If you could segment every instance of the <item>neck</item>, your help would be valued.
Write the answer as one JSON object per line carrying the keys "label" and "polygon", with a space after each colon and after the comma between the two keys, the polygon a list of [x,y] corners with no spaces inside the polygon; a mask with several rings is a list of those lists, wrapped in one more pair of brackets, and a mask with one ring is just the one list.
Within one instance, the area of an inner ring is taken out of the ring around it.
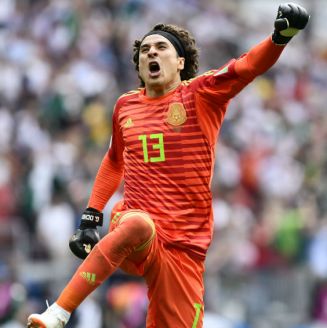
{"label": "neck", "polygon": [[181,81],[182,80],[178,80],[168,85],[160,85],[156,86],[150,85],[145,85],[145,88],[147,97],[152,98],[157,98],[165,95],[171,91],[175,89],[180,85]]}

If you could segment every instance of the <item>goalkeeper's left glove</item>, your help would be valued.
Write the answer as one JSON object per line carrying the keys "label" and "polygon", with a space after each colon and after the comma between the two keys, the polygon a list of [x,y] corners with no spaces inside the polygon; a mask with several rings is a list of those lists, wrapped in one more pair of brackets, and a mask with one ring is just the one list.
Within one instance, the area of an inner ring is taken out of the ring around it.
{"label": "goalkeeper's left glove", "polygon": [[95,209],[93,208],[87,208],[83,213],[81,220],[80,225],[76,232],[74,233],[69,242],[69,246],[72,252],[78,257],[82,259],[85,259],[91,251],[95,245],[99,242],[100,238],[99,234],[97,230],[97,226],[102,226],[103,220],[103,214]]}
{"label": "goalkeeper's left glove", "polygon": [[284,45],[288,43],[292,38],[295,35],[306,26],[310,17],[305,8],[304,8],[297,4],[293,3],[284,3],[279,6],[277,16],[274,25],[275,29],[272,38],[273,42],[279,45]]}

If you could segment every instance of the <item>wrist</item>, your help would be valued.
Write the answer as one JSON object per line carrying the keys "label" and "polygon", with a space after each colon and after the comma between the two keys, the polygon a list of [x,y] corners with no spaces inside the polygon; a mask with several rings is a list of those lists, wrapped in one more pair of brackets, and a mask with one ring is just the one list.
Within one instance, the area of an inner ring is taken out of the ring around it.
{"label": "wrist", "polygon": [[97,210],[93,208],[87,208],[83,213],[81,219],[80,225],[79,228],[82,229],[91,228],[95,228],[98,226],[102,226],[103,224],[103,213],[102,213]]}
{"label": "wrist", "polygon": [[293,37],[289,37],[281,35],[279,31],[275,30],[272,35],[272,40],[275,44],[280,45],[286,45],[292,38]]}

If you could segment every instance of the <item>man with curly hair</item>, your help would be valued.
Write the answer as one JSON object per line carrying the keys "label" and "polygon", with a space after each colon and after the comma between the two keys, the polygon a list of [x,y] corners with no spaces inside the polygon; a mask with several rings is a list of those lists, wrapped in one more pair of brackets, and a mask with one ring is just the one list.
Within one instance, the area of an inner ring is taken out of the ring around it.
{"label": "man with curly hair", "polygon": [[[306,26],[309,17],[304,8],[294,4],[283,4],[278,9],[274,33],[238,59],[233,59],[223,66],[195,77],[198,67],[198,53],[194,39],[188,31],[173,25],[159,24],[142,38],[134,43],[134,61],[141,83],[141,88],[122,95],[117,101],[113,116],[113,131],[111,144],[99,168],[87,207],[82,216],[80,227],[70,240],[70,248],[76,256],[85,259],[59,297],[44,313],[29,315],[28,327],[42,327],[53,328],[64,327],[72,313],[87,296],[119,267],[129,273],[143,276],[147,284],[149,301],[146,328],[199,328],[203,326],[204,303],[204,290],[203,277],[205,256],[211,241],[213,229],[211,182],[214,164],[216,141],[230,100],[257,76],[265,72],[277,61],[285,46],[298,31]],[[110,232],[100,240],[96,228],[103,223],[102,211],[124,176],[124,199],[115,206],[111,215]]]}

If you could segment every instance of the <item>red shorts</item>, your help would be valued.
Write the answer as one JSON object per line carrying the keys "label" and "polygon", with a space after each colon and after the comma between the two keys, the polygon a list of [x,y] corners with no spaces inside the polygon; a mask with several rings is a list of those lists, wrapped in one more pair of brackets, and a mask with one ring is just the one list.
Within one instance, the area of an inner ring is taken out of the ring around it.
{"label": "red shorts", "polygon": [[[140,275],[144,277],[148,287],[148,294],[149,302],[146,328],[201,328],[203,325],[204,302],[203,304],[204,288],[203,278],[204,268],[204,261],[194,259],[187,253],[180,249],[163,244],[154,232],[152,240],[148,243],[145,248],[128,258],[122,263],[121,268],[125,271],[131,274]],[[137,212],[147,220],[151,220],[153,227],[155,226],[148,213],[138,210],[119,211],[119,205],[113,211],[110,230],[114,230],[122,219],[132,212]],[[142,258],[141,262],[137,259]]]}

